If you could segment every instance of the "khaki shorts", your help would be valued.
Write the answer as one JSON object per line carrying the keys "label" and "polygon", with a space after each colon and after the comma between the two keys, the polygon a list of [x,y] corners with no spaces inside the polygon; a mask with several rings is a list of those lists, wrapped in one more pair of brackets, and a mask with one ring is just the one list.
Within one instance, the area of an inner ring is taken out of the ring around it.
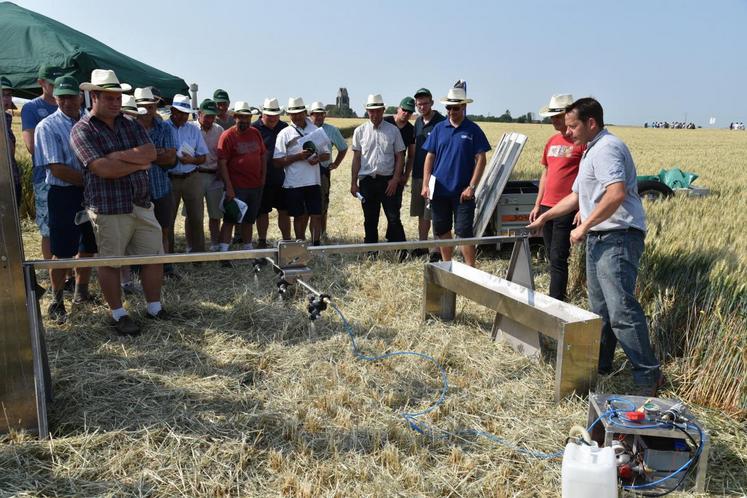
{"label": "khaki shorts", "polygon": [[88,210],[88,214],[92,224],[98,248],[98,255],[104,257],[132,255],[159,255],[164,253],[161,227],[156,218],[152,205],[148,209],[133,205],[133,212],[126,214],[104,215]]}
{"label": "khaki shorts", "polygon": [[[203,188],[209,219],[222,219],[224,215],[220,208],[220,203],[223,197],[225,186],[222,180],[215,174],[198,172],[199,177],[203,184]],[[186,218],[186,203],[182,203],[181,215]]]}
{"label": "khaki shorts", "polygon": [[422,186],[423,178],[411,178],[411,191],[410,214],[411,217],[423,217],[427,220],[431,220],[431,213],[429,208],[427,208],[426,199],[422,197],[421,193],[422,191]]}

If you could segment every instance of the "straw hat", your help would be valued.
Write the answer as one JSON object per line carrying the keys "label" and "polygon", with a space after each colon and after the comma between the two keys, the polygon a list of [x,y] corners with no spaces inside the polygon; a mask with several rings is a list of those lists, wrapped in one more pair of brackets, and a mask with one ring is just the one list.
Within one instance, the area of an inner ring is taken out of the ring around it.
{"label": "straw hat", "polygon": [[474,100],[466,98],[466,92],[464,88],[460,88],[450,88],[448,92],[446,97],[442,97],[440,103],[444,105],[456,105],[472,103]]}
{"label": "straw hat", "polygon": [[385,108],[383,97],[379,94],[369,94],[367,100],[365,107],[366,110],[377,109],[381,109]]}
{"label": "straw hat", "polygon": [[147,112],[143,107],[137,107],[136,100],[134,96],[126,94],[122,94],[122,104],[121,108],[122,112],[131,115],[136,116],[146,114]]}
{"label": "straw hat", "polygon": [[259,114],[258,109],[249,105],[249,103],[244,101],[235,101],[234,106],[233,113],[241,115],[254,115]]}
{"label": "straw hat", "polygon": [[282,111],[276,98],[265,98],[263,105],[261,110],[263,114],[272,115],[280,115]]}
{"label": "straw hat", "polygon": [[175,110],[186,113],[195,113],[198,111],[194,109],[193,110],[190,99],[187,95],[176,94],[173,99],[171,107],[172,111]]}
{"label": "straw hat", "polygon": [[318,101],[316,101],[311,104],[309,111],[311,113],[317,113],[321,112],[326,113],[326,109],[322,102]]}
{"label": "straw hat", "polygon": [[544,118],[553,116],[564,113],[567,106],[572,104],[574,100],[571,94],[558,94],[552,96],[548,105],[540,109],[539,115]]}
{"label": "straw hat", "polygon": [[91,81],[80,84],[80,90],[89,91],[127,92],[132,88],[128,83],[121,84],[113,70],[93,69],[91,76]]}
{"label": "straw hat", "polygon": [[150,87],[144,88],[135,88],[134,94],[135,102],[140,105],[158,104],[158,99],[153,93]]}
{"label": "straw hat", "polygon": [[304,112],[308,111],[307,110],[303,100],[301,97],[291,97],[288,101],[288,105],[286,109],[286,114],[294,114]]}

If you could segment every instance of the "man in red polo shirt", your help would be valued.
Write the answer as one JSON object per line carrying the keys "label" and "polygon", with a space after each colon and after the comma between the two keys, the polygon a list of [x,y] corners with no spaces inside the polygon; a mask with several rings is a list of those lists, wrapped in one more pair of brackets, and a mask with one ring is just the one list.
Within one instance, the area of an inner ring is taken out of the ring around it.
{"label": "man in red polo shirt", "polygon": [[[578,173],[580,161],[586,145],[575,145],[567,135],[567,128],[565,122],[565,107],[575,102],[570,94],[552,95],[549,105],[540,110],[540,116],[551,118],[554,129],[559,132],[549,139],[544,150],[541,163],[545,168],[540,178],[539,191],[535,205],[529,216],[530,222],[534,221],[538,216],[551,208],[571,192],[572,185]],[[574,212],[558,217],[546,223],[543,228],[543,236],[547,255],[550,262],[550,296],[565,302],[568,279],[568,260],[570,252],[570,237],[576,212]]]}
{"label": "man in red polo shirt", "polygon": [[[234,116],[236,124],[223,132],[219,140],[217,151],[219,167],[225,186],[225,203],[237,198],[247,204],[247,210],[241,221],[241,236],[244,244],[242,249],[247,250],[253,249],[252,242],[252,227],[256,220],[260,204],[266,173],[266,149],[261,134],[251,126],[252,115],[254,111],[247,102],[237,101],[234,107]],[[224,218],[220,236],[220,250],[227,252],[234,227],[233,223]]]}

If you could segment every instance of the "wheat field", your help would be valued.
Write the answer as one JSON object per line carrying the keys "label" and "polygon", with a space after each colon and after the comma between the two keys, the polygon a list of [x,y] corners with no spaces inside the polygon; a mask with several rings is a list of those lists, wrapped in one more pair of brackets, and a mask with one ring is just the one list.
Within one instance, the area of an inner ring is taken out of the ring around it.
{"label": "wheat field", "polygon": [[[43,442],[24,432],[0,436],[0,496],[559,496],[560,460],[532,458],[488,439],[426,437],[410,429],[400,414],[420,410],[434,402],[440,390],[439,373],[429,362],[404,358],[369,363],[356,360],[339,319],[329,310],[311,327],[305,313],[306,294],[296,288],[286,300],[279,300],[270,270],[254,275],[249,264],[232,269],[209,264],[178,266],[182,281],[167,280],[163,292],[164,305],[175,317],[168,323],[145,324],[142,296],[127,299],[132,314],[147,327],[138,339],[119,339],[107,328],[105,306],[75,309],[62,327],[45,321],[55,397],[49,408],[51,438]],[[747,434],[745,430],[747,359],[745,288],[747,269],[746,201],[747,175],[740,169],[747,152],[747,134],[722,130],[672,130],[611,127],[630,147],[641,175],[676,166],[702,175],[695,183],[712,189],[709,198],[681,198],[646,204],[649,226],[639,283],[639,296],[650,320],[652,336],[669,381],[662,396],[685,398],[712,434],[712,446],[707,490],[712,496],[747,494]],[[449,389],[444,404],[421,420],[440,430],[486,430],[518,447],[546,452],[561,450],[569,427],[586,422],[587,400],[575,397],[554,405],[552,398],[554,374],[552,366],[531,361],[490,340],[491,313],[470,301],[457,300],[457,321],[420,323],[423,261],[396,262],[394,257],[323,256],[314,260],[312,284],[332,295],[349,320],[365,354],[411,349],[433,355],[449,374]],[[351,155],[333,175],[329,231],[332,243],[363,241],[361,204],[349,194]],[[481,124],[493,145],[510,129],[530,136],[513,178],[538,178],[542,147],[553,131],[549,125]],[[623,392],[633,385],[622,354],[616,357],[622,372],[600,380],[599,392]],[[38,232],[29,220],[22,221],[26,258],[40,257]],[[507,259],[478,257],[479,268],[502,276],[507,268]],[[533,262],[538,290],[547,290],[549,279],[545,262],[539,256]],[[571,295],[574,303],[586,307],[584,288],[576,285]],[[417,229],[404,208],[403,219],[408,236],[413,239]],[[330,120],[342,128],[360,121]],[[178,248],[184,250],[183,227],[180,223]],[[42,285],[48,285],[46,272],[39,272]],[[272,219],[270,238],[279,236]]]}

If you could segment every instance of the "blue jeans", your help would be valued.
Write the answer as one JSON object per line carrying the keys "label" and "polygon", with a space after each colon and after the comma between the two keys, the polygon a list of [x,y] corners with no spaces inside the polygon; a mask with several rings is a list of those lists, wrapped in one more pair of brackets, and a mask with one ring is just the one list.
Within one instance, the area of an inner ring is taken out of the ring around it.
{"label": "blue jeans", "polygon": [[602,317],[603,325],[601,340],[599,363],[599,371],[611,371],[615,348],[618,341],[632,364],[633,377],[636,384],[640,386],[654,386],[660,377],[660,367],[651,347],[646,319],[642,309],[634,294],[639,263],[643,251],[645,234],[640,230],[631,229],[619,231],[590,232],[587,238],[586,254],[587,258],[587,286],[592,311]]}

